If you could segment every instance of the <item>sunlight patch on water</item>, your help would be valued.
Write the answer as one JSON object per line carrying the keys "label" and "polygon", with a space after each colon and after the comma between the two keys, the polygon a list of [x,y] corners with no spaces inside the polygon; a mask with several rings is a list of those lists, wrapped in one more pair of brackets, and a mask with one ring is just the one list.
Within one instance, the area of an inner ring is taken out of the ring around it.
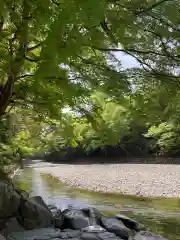
{"label": "sunlight patch on water", "polygon": [[34,170],[32,172],[32,195],[37,196],[43,196],[44,201],[48,203],[49,205],[49,200],[48,193],[47,193],[45,184],[41,176],[40,177],[40,173]]}

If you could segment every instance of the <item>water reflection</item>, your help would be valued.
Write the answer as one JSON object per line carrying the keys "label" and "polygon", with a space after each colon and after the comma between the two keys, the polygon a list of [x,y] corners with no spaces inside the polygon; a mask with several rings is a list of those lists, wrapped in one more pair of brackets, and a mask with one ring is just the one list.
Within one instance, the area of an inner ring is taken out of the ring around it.
{"label": "water reflection", "polygon": [[45,201],[49,204],[54,204],[63,210],[69,206],[80,207],[86,207],[90,205],[97,208],[107,214],[114,214],[120,212],[128,216],[133,217],[147,226],[149,226],[150,230],[170,239],[171,240],[180,240],[180,216],[179,212],[180,206],[180,199],[160,198],[143,198],[132,196],[125,196],[121,195],[89,192],[84,190],[74,189],[63,184],[55,177],[48,174],[41,174],[36,170],[31,168],[27,168],[18,174],[15,179],[16,184],[22,189],[29,192],[32,195],[38,195],[42,196]]}
{"label": "water reflection", "polygon": [[46,184],[43,179],[40,175],[40,174],[35,171],[32,171],[31,169],[32,179],[32,192],[31,194],[35,196],[36,195],[43,196],[44,201],[47,202],[48,202],[48,193],[46,189]]}

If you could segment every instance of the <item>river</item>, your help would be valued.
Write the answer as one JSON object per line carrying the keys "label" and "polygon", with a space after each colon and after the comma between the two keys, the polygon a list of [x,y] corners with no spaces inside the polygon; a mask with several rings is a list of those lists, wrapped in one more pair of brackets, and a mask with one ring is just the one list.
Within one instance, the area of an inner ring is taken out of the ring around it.
{"label": "river", "polygon": [[171,240],[180,239],[180,199],[176,198],[150,198],[131,196],[118,194],[114,194],[91,192],[85,190],[75,189],[60,182],[58,178],[46,173],[41,173],[32,166],[30,167],[26,167],[25,169],[18,172],[14,179],[15,183],[22,189],[29,192],[32,195],[38,195],[42,196],[45,201],[49,204],[54,204],[60,208],[64,209],[70,206],[82,207],[91,206],[95,207],[107,214],[122,213],[126,215],[134,218],[144,224],[150,230],[167,238]]}

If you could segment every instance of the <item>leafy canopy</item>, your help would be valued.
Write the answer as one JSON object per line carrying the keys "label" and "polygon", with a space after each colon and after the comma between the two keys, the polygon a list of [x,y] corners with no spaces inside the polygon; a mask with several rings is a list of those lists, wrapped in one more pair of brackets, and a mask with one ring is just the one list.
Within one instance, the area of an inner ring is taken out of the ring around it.
{"label": "leafy canopy", "polygon": [[[44,1],[40,0],[33,1],[25,0],[0,0],[0,54],[1,58],[0,65],[1,78],[0,93],[0,115],[4,113],[9,105],[18,105],[31,108],[39,113],[59,118],[61,114],[61,109],[65,104],[72,107],[82,105],[94,89],[102,90],[114,98],[117,98],[129,90],[132,77],[138,78],[142,75],[153,76],[157,79],[178,85],[179,49],[179,36],[180,8],[178,0],[169,1],[165,0],[158,1],[154,0],[117,1],[107,0],[91,0],[86,1],[78,0],[57,1],[53,0]],[[122,68],[121,61],[113,57],[116,52],[125,53],[135,58],[141,66],[141,70],[134,69],[130,72]]]}
{"label": "leafy canopy", "polygon": [[[1,130],[1,147],[2,151],[14,153],[20,147],[23,152],[33,151],[36,147],[45,149],[63,147],[69,145],[75,146],[82,145],[86,150],[104,146],[117,144],[123,145],[124,137],[132,138],[134,142],[138,142],[137,135],[149,128],[146,138],[154,137],[155,141],[154,145],[160,147],[163,151],[177,142],[176,138],[180,113],[179,97],[180,29],[180,9],[179,0],[124,0],[120,1],[110,0],[65,0],[46,0],[0,0],[0,100]],[[140,64],[138,68],[124,69],[121,60],[123,53],[134,58]],[[69,108],[72,112],[64,113],[63,108]],[[174,139],[172,145],[167,141]],[[164,131],[170,135],[164,134]]]}

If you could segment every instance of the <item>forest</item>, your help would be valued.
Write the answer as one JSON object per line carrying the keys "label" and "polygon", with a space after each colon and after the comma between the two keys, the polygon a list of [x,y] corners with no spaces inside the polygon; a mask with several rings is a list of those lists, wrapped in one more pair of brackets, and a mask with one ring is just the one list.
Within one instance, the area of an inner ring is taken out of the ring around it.
{"label": "forest", "polygon": [[[0,158],[1,164],[7,165],[29,156],[52,156],[54,152],[64,156],[70,152],[71,157],[104,156],[112,157],[127,156],[179,156],[180,152],[180,9],[179,0],[118,0],[68,0],[64,1],[60,0],[0,0],[0,122]],[[127,64],[124,64],[123,60],[127,58]]]}

